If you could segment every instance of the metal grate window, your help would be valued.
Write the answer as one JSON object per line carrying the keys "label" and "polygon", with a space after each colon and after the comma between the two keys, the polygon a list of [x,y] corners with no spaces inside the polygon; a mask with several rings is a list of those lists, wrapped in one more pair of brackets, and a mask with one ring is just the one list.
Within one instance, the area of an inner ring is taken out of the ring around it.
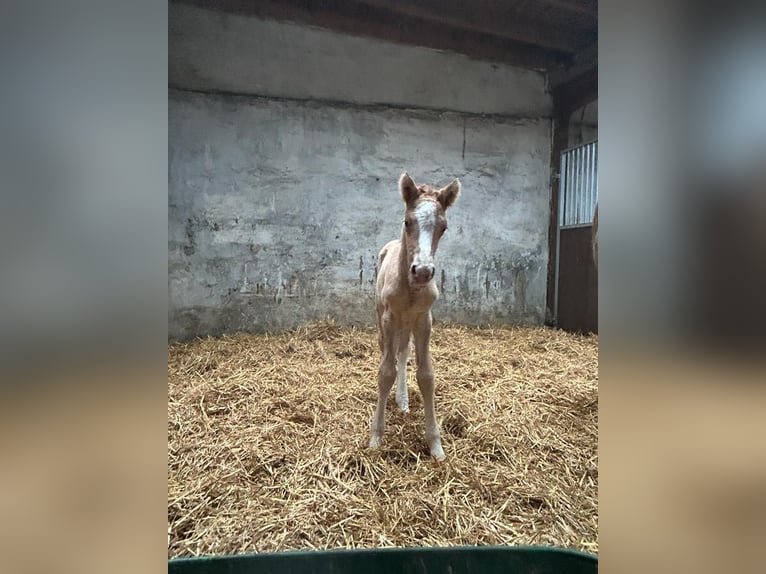
{"label": "metal grate window", "polygon": [[597,161],[598,142],[594,141],[565,150],[561,156],[559,207],[559,227],[564,228],[591,224],[598,196]]}

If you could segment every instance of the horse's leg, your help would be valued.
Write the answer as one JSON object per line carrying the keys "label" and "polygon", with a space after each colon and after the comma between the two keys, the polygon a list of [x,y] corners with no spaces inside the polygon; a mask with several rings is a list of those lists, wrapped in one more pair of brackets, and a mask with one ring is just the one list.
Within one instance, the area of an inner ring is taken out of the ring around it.
{"label": "horse's leg", "polygon": [[396,375],[396,352],[398,348],[398,330],[394,329],[389,317],[384,314],[381,320],[381,340],[383,349],[378,374],[378,399],[371,425],[370,448],[376,448],[381,445],[385,427],[385,409],[387,400]]}
{"label": "horse's leg", "polygon": [[434,392],[434,374],[429,346],[430,342],[432,320],[430,310],[418,321],[414,332],[417,366],[417,382],[423,398],[425,414],[425,434],[431,455],[438,460],[443,460],[446,456],[443,450],[439,428],[436,420]]}
{"label": "horse's leg", "polygon": [[383,325],[382,321],[383,309],[381,305],[377,304],[376,307],[376,312],[378,331],[378,340],[380,352],[382,353],[384,349]]}
{"label": "horse's leg", "polygon": [[402,412],[408,412],[409,410],[407,381],[406,376],[406,371],[409,354],[409,347],[410,335],[409,331],[405,331],[400,334],[400,338],[398,347],[397,366],[396,402]]}

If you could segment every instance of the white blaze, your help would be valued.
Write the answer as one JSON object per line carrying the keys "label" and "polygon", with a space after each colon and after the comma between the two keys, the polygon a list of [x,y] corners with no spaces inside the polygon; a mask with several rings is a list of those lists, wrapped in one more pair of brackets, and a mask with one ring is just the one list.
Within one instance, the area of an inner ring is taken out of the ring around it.
{"label": "white blaze", "polygon": [[418,222],[419,236],[419,249],[415,259],[422,264],[428,264],[432,263],[432,255],[433,239],[436,222],[437,211],[436,204],[430,201],[425,201],[416,208],[414,214]]}

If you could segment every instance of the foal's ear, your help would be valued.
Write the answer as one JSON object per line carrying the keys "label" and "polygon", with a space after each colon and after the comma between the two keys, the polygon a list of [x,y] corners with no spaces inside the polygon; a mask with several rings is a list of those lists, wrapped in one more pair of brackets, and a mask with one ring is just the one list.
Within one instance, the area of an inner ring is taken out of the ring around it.
{"label": "foal's ear", "polygon": [[403,201],[408,204],[413,202],[419,197],[419,191],[411,177],[405,172],[400,176],[399,183],[399,188]]}
{"label": "foal's ear", "polygon": [[461,184],[459,179],[455,179],[448,185],[443,188],[439,191],[438,200],[444,209],[451,207],[459,197],[461,190]]}

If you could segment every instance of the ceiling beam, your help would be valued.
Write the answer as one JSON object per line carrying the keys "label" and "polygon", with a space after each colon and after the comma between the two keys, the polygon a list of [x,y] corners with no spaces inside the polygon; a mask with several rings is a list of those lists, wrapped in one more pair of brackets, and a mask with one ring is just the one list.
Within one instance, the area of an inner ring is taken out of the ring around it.
{"label": "ceiling beam", "polygon": [[538,0],[543,3],[554,7],[583,15],[588,16],[597,21],[598,15],[598,5],[597,0],[590,1],[566,0]]}
{"label": "ceiling beam", "polygon": [[547,69],[562,62],[568,56],[559,52],[517,41],[446,24],[414,17],[403,18],[401,14],[386,8],[368,3],[328,0],[321,2],[306,0],[170,0],[171,2],[185,4],[223,12],[287,21],[326,28],[353,35],[373,37],[383,40],[402,44],[415,45],[460,53],[478,59],[501,62],[532,69]]}
{"label": "ceiling beam", "polygon": [[463,3],[448,3],[441,0],[419,0],[415,2],[408,0],[356,0],[357,2],[378,8],[384,8],[401,15],[444,24],[460,29],[464,29],[525,43],[560,52],[571,53],[582,45],[582,34],[571,28],[554,27],[549,24],[527,18],[511,5],[506,7],[501,3],[491,10],[480,10]]}

